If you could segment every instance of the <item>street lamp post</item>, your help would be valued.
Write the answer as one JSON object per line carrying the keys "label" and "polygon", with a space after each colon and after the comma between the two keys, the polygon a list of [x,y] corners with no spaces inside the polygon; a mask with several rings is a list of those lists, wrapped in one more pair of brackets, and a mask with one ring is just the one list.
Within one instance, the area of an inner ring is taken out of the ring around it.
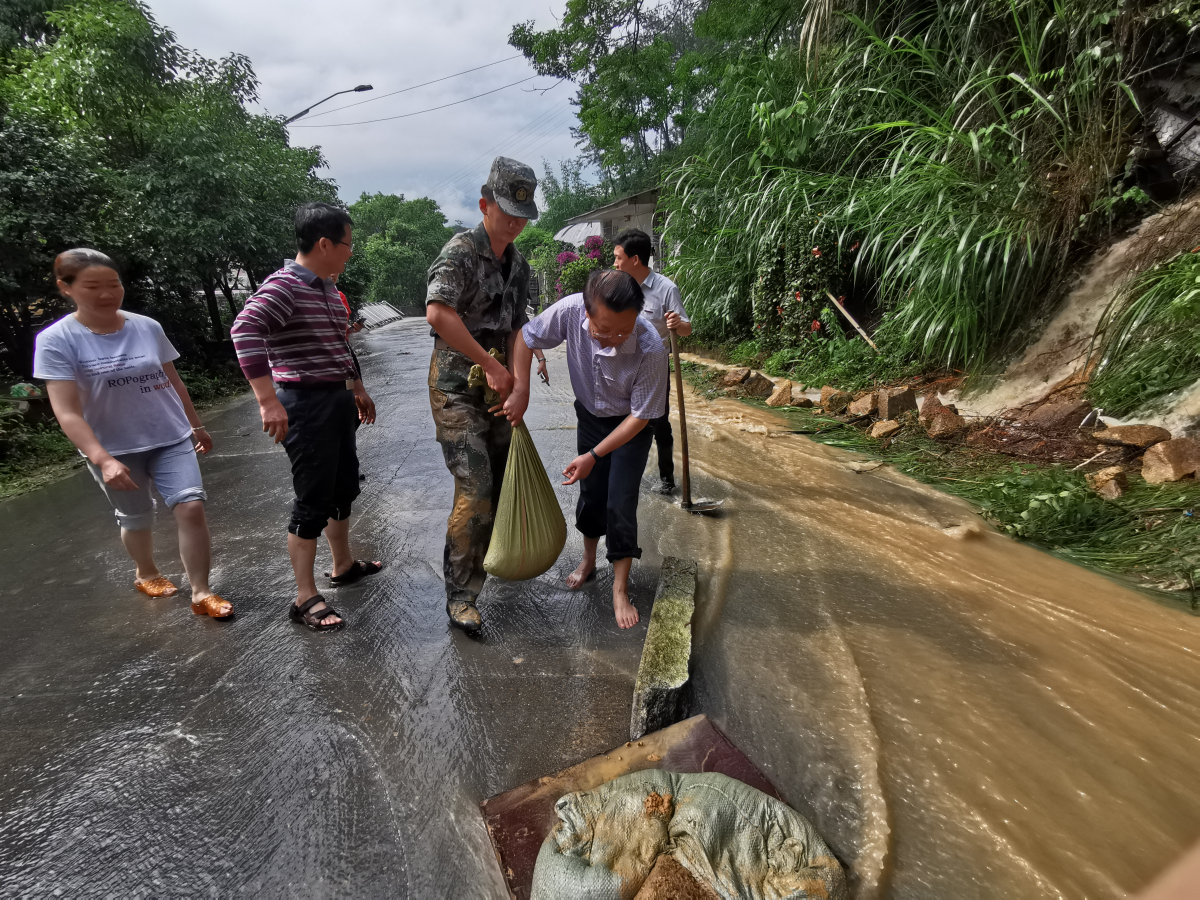
{"label": "street lamp post", "polygon": [[368,84],[359,85],[352,89],[342,90],[330,95],[298,113],[284,120],[283,124],[288,124],[306,115],[315,107],[338,95],[351,92],[361,92],[373,90],[373,86]]}

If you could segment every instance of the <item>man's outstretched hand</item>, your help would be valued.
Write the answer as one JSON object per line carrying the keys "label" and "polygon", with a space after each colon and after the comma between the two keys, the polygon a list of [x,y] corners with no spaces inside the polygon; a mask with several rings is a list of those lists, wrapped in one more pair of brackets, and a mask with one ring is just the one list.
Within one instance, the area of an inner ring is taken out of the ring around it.
{"label": "man's outstretched hand", "polygon": [[562,482],[563,485],[570,485],[587,478],[595,465],[595,460],[590,452],[577,457],[563,470],[563,475],[567,477],[566,481]]}
{"label": "man's outstretched hand", "polygon": [[360,385],[354,388],[354,396],[356,405],[358,409],[359,421],[365,424],[373,424],[376,420],[376,407],[374,402],[365,389]]}
{"label": "man's outstretched hand", "polygon": [[488,385],[493,390],[500,395],[501,399],[505,400],[513,390],[516,382],[515,378],[505,366],[490,356],[491,362],[483,367]]}
{"label": "man's outstretched hand", "polygon": [[517,385],[503,402],[490,408],[491,412],[497,416],[504,416],[514,428],[523,421],[523,417],[527,410],[529,399],[528,387]]}
{"label": "man's outstretched hand", "polygon": [[275,443],[280,443],[284,441],[288,432],[288,415],[282,404],[275,395],[271,395],[265,399],[260,401],[260,413],[263,423],[263,431],[273,438]]}

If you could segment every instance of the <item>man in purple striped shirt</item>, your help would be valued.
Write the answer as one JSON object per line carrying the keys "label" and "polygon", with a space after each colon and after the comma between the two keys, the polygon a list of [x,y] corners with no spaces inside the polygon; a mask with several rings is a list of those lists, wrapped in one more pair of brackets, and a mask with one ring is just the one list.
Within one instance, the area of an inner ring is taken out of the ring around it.
{"label": "man in purple striped shirt", "polygon": [[298,592],[288,612],[291,619],[319,631],[342,627],[343,619],[316,589],[314,573],[317,538],[324,531],[333,555],[332,585],[348,584],[380,571],[382,563],[355,560],[348,545],[349,518],[359,487],[355,433],[358,422],[374,423],[375,405],[365,390],[347,339],[348,315],[332,279],[343,271],[352,251],[352,223],[347,211],[321,202],[303,205],[296,213],[297,258],[266,278],[235,319],[231,332],[240,365],[258,399],[264,431],[284,447],[291,462],[295,499],[288,529],[288,547]]}
{"label": "man in purple striped shirt", "polygon": [[637,510],[639,490],[654,434],[647,424],[664,413],[669,385],[665,349],[654,327],[639,315],[643,305],[643,292],[634,278],[625,273],[607,269],[590,274],[583,293],[563,298],[523,327],[513,349],[516,384],[497,414],[506,416],[513,426],[521,421],[528,406],[532,349],[549,349],[566,341],[569,374],[576,399],[578,457],[564,469],[567,484],[580,483],[580,494],[576,509],[576,527],[584,535],[584,558],[566,582],[575,591],[593,577],[599,538],[606,537],[606,555],[613,567],[613,606],[618,627],[628,629],[639,622],[639,614],[628,598],[628,579],[633,559],[642,557],[637,542]]}

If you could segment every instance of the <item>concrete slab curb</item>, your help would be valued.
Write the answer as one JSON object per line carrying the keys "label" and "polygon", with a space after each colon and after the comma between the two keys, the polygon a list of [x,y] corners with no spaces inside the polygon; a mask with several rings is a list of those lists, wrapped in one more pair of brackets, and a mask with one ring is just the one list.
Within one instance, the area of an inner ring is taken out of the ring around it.
{"label": "concrete slab curb", "polygon": [[686,715],[686,692],[689,676],[692,640],[691,625],[695,609],[695,596],[697,580],[697,565],[694,560],[664,557],[660,580],[643,648],[634,690],[630,730],[630,740],[637,740],[650,732],[658,731],[679,721]]}

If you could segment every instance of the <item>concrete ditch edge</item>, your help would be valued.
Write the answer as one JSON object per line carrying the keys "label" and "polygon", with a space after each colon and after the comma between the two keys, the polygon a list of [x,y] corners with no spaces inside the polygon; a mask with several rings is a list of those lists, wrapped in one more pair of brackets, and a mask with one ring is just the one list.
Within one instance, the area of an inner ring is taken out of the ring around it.
{"label": "concrete ditch edge", "polygon": [[660,730],[677,722],[686,716],[686,694],[689,681],[692,640],[691,625],[695,609],[695,596],[697,580],[697,564],[695,560],[664,556],[660,579],[638,669],[634,690],[629,739],[636,740],[648,733]]}

